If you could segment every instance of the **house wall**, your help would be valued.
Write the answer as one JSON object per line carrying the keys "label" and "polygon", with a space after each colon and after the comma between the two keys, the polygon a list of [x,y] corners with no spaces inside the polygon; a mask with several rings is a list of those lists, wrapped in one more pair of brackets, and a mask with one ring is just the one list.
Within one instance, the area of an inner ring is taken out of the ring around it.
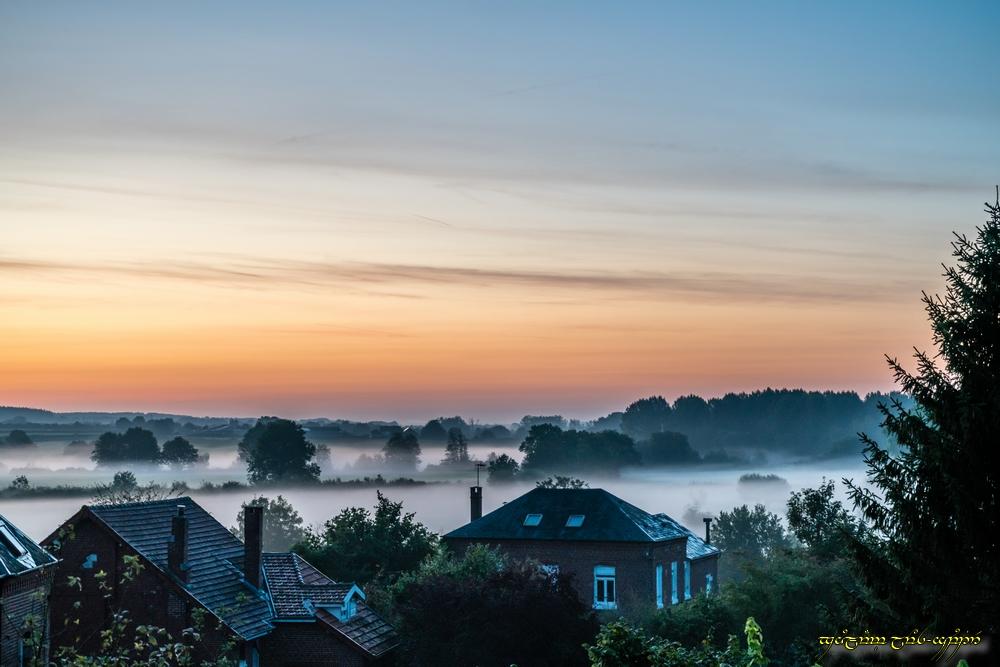
{"label": "house wall", "polygon": [[[125,584],[119,584],[123,570],[123,556],[133,554],[132,550],[89,518],[83,517],[74,525],[72,534],[62,538],[60,548],[52,551],[61,559],[56,567],[50,602],[53,649],[60,646],[74,647],[84,654],[96,654],[99,650],[99,631],[104,628],[113,610],[128,610],[132,626],[149,625],[164,628],[178,639],[182,630],[191,625],[191,603],[189,598],[175,589],[159,570],[148,563],[134,580]],[[202,634],[203,657],[214,655],[226,638],[228,631],[210,631]],[[108,575],[106,581],[112,586],[111,599],[105,599],[96,574],[103,571]],[[69,576],[79,577],[81,589],[70,587],[67,582]],[[88,560],[93,564],[89,567],[84,567]],[[73,606],[80,601],[79,609]]]}
{"label": "house wall", "polygon": [[[592,604],[594,599],[594,566],[601,565],[616,567],[617,613],[636,615],[656,610],[656,564],[663,564],[663,587],[665,604],[670,605],[670,562],[677,560],[680,574],[678,578],[679,599],[683,601],[683,561],[685,556],[686,538],[657,543],[587,542],[544,540],[491,540],[486,543],[499,548],[513,558],[523,559],[530,558],[545,564],[557,564],[561,574],[572,574],[574,586],[583,601]],[[480,541],[475,540],[448,538],[445,543],[457,553],[462,553],[469,546]],[[695,587],[695,574],[692,570],[692,595]]]}
{"label": "house wall", "polygon": [[362,667],[373,664],[365,660],[360,652],[347,645],[345,641],[337,636],[333,630],[317,622],[287,622],[276,624],[275,629],[260,641],[261,667]]}
{"label": "house wall", "polygon": [[44,568],[17,576],[5,578],[0,586],[0,606],[2,610],[0,617],[0,665],[18,665],[21,652],[21,642],[24,625],[29,616],[33,616],[43,631],[41,650],[38,655],[43,662],[47,660],[48,652],[48,596],[56,566],[49,566]]}
{"label": "house wall", "polygon": [[718,577],[718,557],[708,557],[692,561],[692,595],[703,593],[705,589],[706,579],[707,574],[712,574],[712,594],[717,593],[719,584]]}

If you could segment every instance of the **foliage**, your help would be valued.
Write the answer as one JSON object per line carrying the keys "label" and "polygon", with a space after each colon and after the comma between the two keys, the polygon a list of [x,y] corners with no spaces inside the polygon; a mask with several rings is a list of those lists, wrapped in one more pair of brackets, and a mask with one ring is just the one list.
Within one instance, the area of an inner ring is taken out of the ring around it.
{"label": "foliage", "polygon": [[573,430],[564,431],[557,426],[542,424],[532,427],[519,448],[525,455],[521,465],[523,471],[579,470],[599,470],[606,473],[618,471],[623,466],[637,464],[640,460],[633,441],[630,437],[614,431],[605,431],[597,433]]}
{"label": "foliage", "polygon": [[155,463],[159,461],[161,453],[154,435],[151,431],[138,427],[131,427],[123,433],[105,432],[96,440],[91,457],[98,465],[106,465],[120,463]]}
{"label": "foliage", "polygon": [[450,464],[467,464],[470,460],[468,450],[468,443],[461,429],[457,427],[453,427],[448,430],[444,462]]}
{"label": "foliage", "polygon": [[95,504],[110,505],[161,500],[177,495],[184,488],[177,483],[168,488],[151,482],[145,485],[140,485],[132,471],[119,471],[114,476],[113,481],[109,484],[100,484],[95,486],[92,501]]}
{"label": "foliage", "polygon": [[865,539],[865,527],[860,520],[852,516],[840,501],[834,499],[835,483],[831,480],[824,480],[817,489],[805,489],[792,493],[787,505],[787,517],[790,530],[798,540],[808,547],[815,556],[823,558],[846,556],[849,545],[849,538]]}
{"label": "foliage", "polygon": [[895,359],[887,358],[898,384],[917,404],[911,409],[897,402],[883,408],[883,428],[899,445],[895,455],[868,436],[863,436],[870,489],[848,480],[852,499],[876,532],[871,539],[854,539],[851,545],[866,584],[903,627],[927,627],[945,630],[961,626],[995,633],[1000,617],[1000,561],[996,554],[996,536],[1000,531],[1000,460],[995,449],[1000,439],[1000,194],[996,204],[986,204],[989,218],[972,239],[956,234],[952,245],[956,266],[945,268],[946,296],[922,296],[931,327],[937,353],[915,352],[916,370],[911,374]]}
{"label": "foliage", "polygon": [[436,419],[431,419],[420,431],[420,438],[429,442],[438,442],[445,441],[448,437],[448,431],[442,425],[440,420]]}
{"label": "foliage", "polygon": [[199,461],[199,451],[186,439],[180,436],[177,436],[162,445],[161,461],[172,466],[181,467],[191,466]]}
{"label": "foliage", "polygon": [[393,502],[377,491],[377,503],[373,513],[362,507],[346,508],[325,523],[321,532],[307,531],[306,540],[292,549],[334,580],[366,582],[379,577],[390,581],[404,572],[415,569],[436,548],[437,536],[416,520],[413,513],[403,513],[401,502]]}
{"label": "foliage", "polygon": [[403,664],[430,666],[458,664],[503,667],[510,665],[565,665],[586,664],[582,644],[593,637],[598,627],[592,612],[579,598],[566,575],[549,575],[532,562],[508,560],[498,552],[481,545],[471,546],[461,559],[442,552],[428,560],[415,572],[403,576],[392,588],[392,617],[402,637],[401,657]]}
{"label": "foliage", "polygon": [[240,458],[246,461],[248,466],[248,480],[255,484],[281,481],[294,482],[313,482],[319,479],[320,467],[312,461],[316,453],[316,446],[307,440],[301,426],[294,421],[273,417],[260,417],[256,423],[242,438],[238,447]]}
{"label": "foliage", "polygon": [[779,475],[771,473],[767,474],[753,473],[742,474],[739,478],[738,483],[743,484],[775,484],[785,486],[789,485],[787,480]]}
{"label": "foliage", "polygon": [[416,469],[421,451],[416,432],[412,429],[405,429],[391,434],[382,450],[387,464],[397,467],[403,467],[409,469]]}
{"label": "foliage", "polygon": [[302,517],[288,501],[281,495],[273,499],[262,495],[257,496],[242,504],[237,517],[237,525],[230,530],[241,540],[245,539],[244,532],[245,509],[250,506],[260,507],[264,508],[262,541],[264,551],[277,552],[284,552],[289,550],[292,546],[306,540],[307,534]]}
{"label": "foliage", "polygon": [[586,646],[591,667],[618,667],[626,664],[632,667],[763,667],[769,663],[763,652],[763,636],[760,628],[752,616],[747,618],[743,627],[748,646],[744,652],[734,634],[730,635],[724,648],[717,648],[707,641],[693,647],[686,647],[680,642],[649,636],[640,629],[623,620],[617,620],[607,624],[601,629],[594,644]]}
{"label": "foliage", "polygon": [[686,435],[671,431],[663,431],[651,434],[649,438],[638,445],[638,450],[644,464],[651,465],[678,464],[691,464],[701,462],[701,456],[692,448]]}
{"label": "foliage", "polygon": [[514,481],[519,471],[519,463],[513,458],[506,454],[497,455],[494,451],[489,457],[487,462],[488,478],[490,484],[498,484],[510,483]]}
{"label": "foliage", "polygon": [[623,413],[621,425],[624,433],[637,440],[648,440],[652,434],[667,431],[671,408],[669,404],[662,396],[653,396],[646,398],[640,399],[630,404]]}
{"label": "foliage", "polygon": [[34,443],[30,436],[22,429],[12,429],[9,433],[0,443],[15,446],[32,446]]}
{"label": "foliage", "polygon": [[30,487],[30,483],[28,479],[25,475],[20,475],[12,480],[9,486],[11,490],[20,492],[27,491]]}
{"label": "foliage", "polygon": [[536,486],[540,488],[561,489],[578,489],[585,488],[589,486],[587,482],[581,479],[573,477],[555,475],[557,476],[551,476],[543,480],[536,482]]}
{"label": "foliage", "polygon": [[713,534],[713,543],[723,551],[723,560],[732,566],[739,566],[748,562],[759,563],[777,550],[790,546],[790,542],[779,516],[768,511],[763,504],[756,504],[752,510],[746,505],[739,506],[728,512],[722,511],[716,519]]}

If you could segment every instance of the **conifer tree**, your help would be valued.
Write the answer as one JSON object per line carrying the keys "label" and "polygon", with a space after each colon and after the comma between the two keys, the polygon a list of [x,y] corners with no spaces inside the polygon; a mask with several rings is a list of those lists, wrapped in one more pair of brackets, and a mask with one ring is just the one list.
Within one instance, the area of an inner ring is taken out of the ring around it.
{"label": "conifer tree", "polygon": [[899,450],[891,451],[862,434],[870,488],[848,482],[852,499],[875,531],[870,537],[853,539],[853,552],[874,602],[869,611],[885,620],[886,613],[901,625],[901,632],[929,627],[951,633],[957,626],[969,632],[995,632],[1000,614],[1000,524],[1000,353],[1000,187],[995,204],[986,204],[989,219],[973,240],[957,234],[952,244],[955,267],[945,267],[946,291],[944,297],[923,295],[937,354],[915,351],[916,372],[907,372],[896,359],[886,357],[901,389],[916,401],[909,410],[897,401],[882,407],[885,431],[895,440]]}

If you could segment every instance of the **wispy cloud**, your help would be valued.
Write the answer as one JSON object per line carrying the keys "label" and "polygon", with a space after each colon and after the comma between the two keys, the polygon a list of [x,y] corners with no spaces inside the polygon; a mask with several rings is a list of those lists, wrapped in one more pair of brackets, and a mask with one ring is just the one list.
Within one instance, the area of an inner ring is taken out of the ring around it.
{"label": "wispy cloud", "polygon": [[438,287],[456,287],[483,290],[504,288],[524,291],[533,297],[543,293],[592,293],[596,296],[619,295],[639,299],[662,299],[673,298],[706,300],[851,302],[894,300],[902,294],[919,292],[921,285],[907,279],[875,280],[863,276],[841,277],[711,271],[694,272],[608,271],[591,270],[565,271],[357,262],[323,262],[258,258],[229,259],[223,263],[158,261],[154,263],[112,261],[95,263],[53,261],[30,259],[0,259],[0,273],[30,275],[86,275],[184,281],[222,287],[244,288],[305,289],[341,286],[370,291],[386,288],[392,291],[374,291],[382,296],[417,297],[421,295],[401,292],[401,288],[419,290]]}

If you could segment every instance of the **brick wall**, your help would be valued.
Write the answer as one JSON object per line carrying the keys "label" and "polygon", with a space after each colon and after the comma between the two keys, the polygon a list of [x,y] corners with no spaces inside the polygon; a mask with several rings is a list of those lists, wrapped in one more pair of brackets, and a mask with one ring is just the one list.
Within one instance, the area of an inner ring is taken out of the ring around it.
{"label": "brick wall", "polygon": [[[491,540],[489,544],[500,548],[513,558],[531,558],[545,564],[559,565],[560,574],[572,574],[576,590],[585,603],[592,604],[594,599],[594,567],[600,565],[615,567],[618,611],[624,614],[642,614],[656,609],[656,564],[663,564],[664,604],[670,604],[670,561],[678,561],[680,597],[683,601],[683,565],[686,543],[685,538],[662,543],[579,542],[544,540]],[[459,554],[476,541],[465,539],[447,539],[446,544]],[[692,589],[696,581],[692,577]]]}
{"label": "brick wall", "polygon": [[48,633],[46,625],[48,617],[48,595],[55,569],[54,565],[42,569],[5,579],[0,587],[0,606],[3,610],[0,614],[0,665],[18,665],[21,652],[21,641],[24,624],[29,616],[34,616],[37,622],[43,629],[43,641],[41,657],[44,661],[47,655]]}
{"label": "brick wall", "polygon": [[330,628],[315,622],[276,623],[276,629],[260,640],[261,667],[279,666],[284,667],[319,667],[324,666],[363,667],[374,663],[366,662],[360,652],[352,648]]}
{"label": "brick wall", "polygon": [[[133,555],[132,550],[85,516],[75,524],[72,537],[64,538],[56,554],[61,560],[56,569],[50,604],[52,647],[67,646],[74,647],[86,654],[95,654],[99,649],[99,631],[106,626],[113,609],[128,609],[133,625],[152,625],[166,629],[177,639],[181,630],[191,625],[191,603],[188,597],[177,593],[172,585],[150,564],[131,582],[120,586],[124,555]],[[214,654],[229,632],[225,629],[203,633],[204,658]],[[114,587],[110,601],[105,599],[95,575],[102,571],[107,572],[107,581]],[[67,585],[68,576],[80,577],[81,589],[72,588]],[[79,601],[80,609],[73,607]]]}

